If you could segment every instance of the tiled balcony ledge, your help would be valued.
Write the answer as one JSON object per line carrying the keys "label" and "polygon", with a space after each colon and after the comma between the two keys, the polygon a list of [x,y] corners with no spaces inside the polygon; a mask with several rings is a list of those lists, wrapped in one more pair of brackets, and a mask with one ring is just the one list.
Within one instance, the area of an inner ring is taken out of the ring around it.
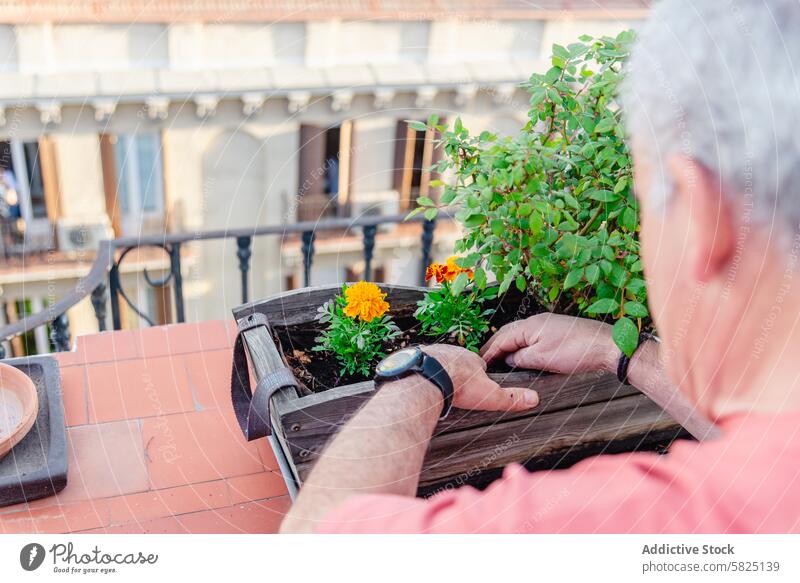
{"label": "tiled balcony ledge", "polygon": [[116,532],[121,533],[267,533],[276,531],[290,502],[273,453],[265,440],[247,444],[242,436],[230,405],[230,367],[234,322],[211,321],[149,328],[139,331],[122,331],[79,337],[76,351],[56,355],[61,369],[69,457],[68,486],[56,496],[0,509],[0,533]]}

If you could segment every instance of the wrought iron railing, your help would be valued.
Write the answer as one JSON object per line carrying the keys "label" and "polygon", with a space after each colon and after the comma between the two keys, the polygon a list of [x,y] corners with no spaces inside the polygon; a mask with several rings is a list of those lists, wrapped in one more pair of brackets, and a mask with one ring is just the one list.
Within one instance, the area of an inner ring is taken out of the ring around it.
{"label": "wrought iron railing", "polygon": [[122,321],[121,305],[125,304],[148,325],[155,325],[155,320],[132,301],[122,284],[120,267],[133,250],[148,247],[162,249],[169,258],[167,275],[153,279],[147,269],[143,270],[143,276],[150,287],[163,288],[171,284],[174,302],[175,322],[185,322],[181,250],[184,243],[222,239],[235,239],[238,267],[241,277],[241,298],[243,304],[250,300],[249,275],[252,252],[252,242],[254,237],[300,235],[303,266],[303,282],[306,287],[311,284],[312,268],[315,252],[315,240],[318,233],[326,231],[346,231],[361,230],[363,242],[364,279],[371,279],[373,257],[378,227],[384,224],[421,223],[421,255],[419,281],[423,285],[425,268],[430,262],[434,231],[437,223],[418,216],[407,219],[403,215],[363,217],[358,219],[342,218],[245,229],[174,233],[155,236],[108,240],[100,243],[95,260],[89,272],[69,293],[40,312],[21,319],[0,329],[0,358],[5,357],[4,342],[42,326],[50,326],[52,343],[57,351],[69,351],[72,344],[66,312],[89,295],[100,331],[107,330],[107,306],[110,302],[112,326],[116,330],[121,329]]}

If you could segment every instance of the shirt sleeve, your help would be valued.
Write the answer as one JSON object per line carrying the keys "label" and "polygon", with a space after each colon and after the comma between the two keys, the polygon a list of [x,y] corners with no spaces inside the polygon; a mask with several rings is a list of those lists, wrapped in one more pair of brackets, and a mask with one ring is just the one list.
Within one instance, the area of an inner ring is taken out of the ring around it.
{"label": "shirt sleeve", "polygon": [[[572,533],[687,532],[696,531],[701,516],[709,516],[709,502],[697,488],[697,477],[692,475],[692,465],[685,458],[673,464],[664,457],[646,452],[589,458],[566,470],[530,473],[519,465],[508,466],[503,477],[482,492],[468,486],[437,494],[427,500],[393,495],[369,495],[354,497],[333,511],[320,526],[319,532],[334,533]],[[713,531],[720,525],[707,523],[708,530]]]}

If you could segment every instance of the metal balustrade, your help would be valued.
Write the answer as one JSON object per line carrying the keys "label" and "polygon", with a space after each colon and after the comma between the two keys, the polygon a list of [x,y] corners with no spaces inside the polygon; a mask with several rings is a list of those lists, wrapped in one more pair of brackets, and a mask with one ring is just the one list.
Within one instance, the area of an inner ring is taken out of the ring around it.
{"label": "metal balustrade", "polygon": [[[101,331],[106,330],[107,306],[110,302],[112,326],[116,330],[121,329],[121,307],[125,304],[148,325],[155,325],[155,320],[134,303],[122,284],[120,267],[132,251],[146,246],[163,250],[169,260],[169,272],[161,278],[153,279],[145,268],[143,275],[148,285],[159,289],[171,285],[174,303],[175,322],[185,322],[181,251],[183,243],[213,240],[236,240],[235,252],[241,277],[241,303],[250,302],[249,275],[252,254],[252,242],[255,237],[300,234],[304,286],[311,285],[316,234],[327,231],[338,232],[361,230],[362,236],[365,280],[372,278],[372,265],[378,227],[385,224],[422,223],[419,283],[424,286],[425,267],[430,263],[434,232],[437,222],[426,220],[420,215],[407,219],[403,215],[366,217],[355,219],[341,218],[235,230],[171,233],[155,236],[107,240],[100,243],[95,260],[88,274],[65,296],[42,311],[28,316],[0,329],[0,342],[6,341],[42,326],[50,326],[51,340],[57,351],[68,351],[72,345],[66,312],[89,295]],[[0,358],[5,358],[5,350],[0,343]],[[438,220],[450,220],[445,216]]]}

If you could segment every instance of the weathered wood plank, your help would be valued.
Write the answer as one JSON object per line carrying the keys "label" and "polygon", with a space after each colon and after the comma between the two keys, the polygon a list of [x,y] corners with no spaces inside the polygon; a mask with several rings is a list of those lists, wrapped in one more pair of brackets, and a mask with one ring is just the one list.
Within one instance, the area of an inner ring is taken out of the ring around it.
{"label": "weathered wood plank", "polygon": [[[460,431],[473,427],[503,423],[519,418],[540,416],[562,409],[605,401],[638,393],[635,388],[620,384],[614,376],[605,374],[551,375],[530,371],[522,371],[510,373],[495,373],[489,375],[503,386],[521,386],[535,388],[540,394],[540,406],[530,412],[495,412],[455,410],[437,426],[436,434]],[[292,401],[280,408],[281,421],[292,456],[306,458],[322,450],[330,438],[373,394],[373,384],[369,382],[350,386],[336,394],[333,399],[326,399],[327,391]]]}
{"label": "weathered wood plank", "polygon": [[[242,305],[233,310],[234,317],[238,319],[254,312],[264,313],[272,326],[282,326],[295,325],[313,322],[317,314],[317,308],[340,293],[342,285],[329,285],[304,288],[281,293],[260,301]],[[381,288],[387,293],[387,300],[392,306],[392,313],[396,315],[400,313],[415,309],[415,305],[425,288],[402,286],[394,286],[381,284]]]}
{"label": "weathered wood plank", "polygon": [[[565,449],[539,455],[520,464],[533,472],[567,468],[587,458],[600,455],[610,455],[634,451],[665,452],[676,439],[691,439],[690,435],[679,426],[671,426],[665,429],[653,429],[643,433],[618,438],[611,441],[583,442]],[[427,496],[443,490],[468,484],[473,487],[482,488],[487,486],[502,475],[504,467],[484,468],[477,466],[474,471],[453,475],[441,480],[425,481],[419,485],[417,496]]]}
{"label": "weathered wood plank", "polygon": [[[285,363],[270,334],[262,326],[243,332],[245,344],[256,379],[259,379],[285,366]],[[284,452],[288,452],[288,444],[283,433],[280,419],[279,408],[298,398],[297,391],[292,387],[285,387],[274,394],[271,400],[271,418],[274,435]],[[298,478],[297,469],[291,456],[286,455],[288,464],[295,480]]]}
{"label": "weathered wood plank", "polygon": [[[676,436],[681,428],[656,405],[641,393],[605,402],[568,409],[537,417],[525,417],[498,424],[437,435],[432,440],[423,465],[420,481],[422,487],[463,475],[467,484],[470,478],[485,471],[500,468],[512,462],[522,463],[533,458],[567,456],[578,450],[587,450],[593,446],[634,439],[644,440],[650,433],[674,429]],[[304,480],[313,466],[316,456],[307,455],[296,467],[299,479]]]}
{"label": "weathered wood plank", "polygon": [[552,414],[518,419],[497,425],[479,427],[459,432],[444,434],[432,441],[426,456],[424,481],[434,481],[483,467],[503,466],[516,460],[524,460],[567,451],[572,448],[599,442],[605,443],[675,426],[675,422],[647,397],[640,394],[620,399],[560,411]]}

